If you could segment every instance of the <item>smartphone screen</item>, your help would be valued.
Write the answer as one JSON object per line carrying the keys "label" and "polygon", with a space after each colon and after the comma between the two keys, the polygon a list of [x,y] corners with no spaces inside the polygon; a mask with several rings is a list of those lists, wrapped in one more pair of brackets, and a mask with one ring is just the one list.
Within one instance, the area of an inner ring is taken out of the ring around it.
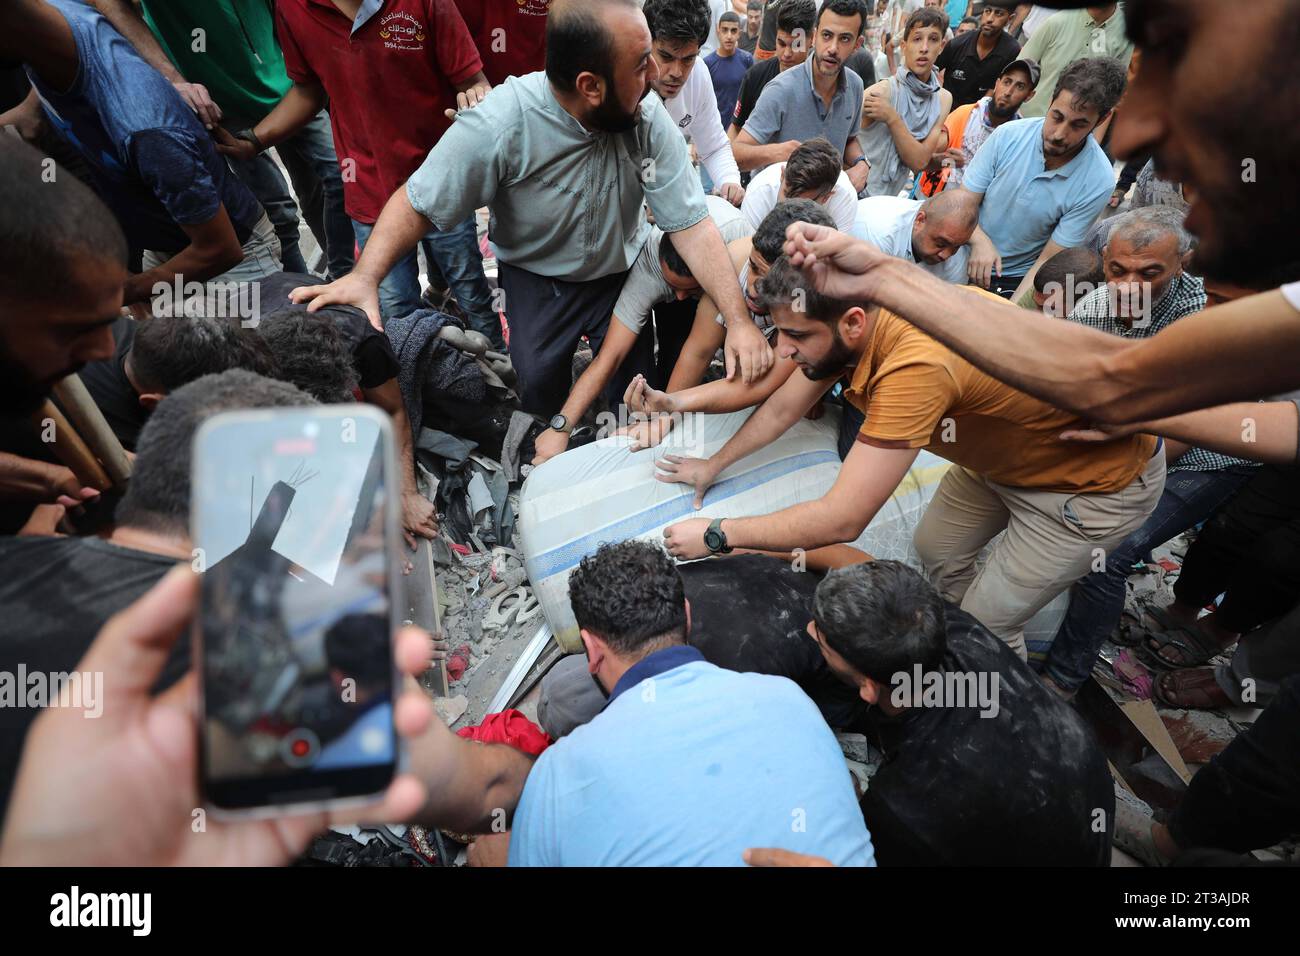
{"label": "smartphone screen", "polygon": [[392,779],[400,753],[392,716],[395,680],[392,650],[394,592],[393,563],[398,495],[392,431],[387,415],[363,405],[344,405],[315,408],[253,410],[220,414],[207,421],[195,437],[192,515],[196,568],[202,573],[201,607],[196,626],[203,681],[202,782],[209,805],[227,812],[326,804],[380,793]]}

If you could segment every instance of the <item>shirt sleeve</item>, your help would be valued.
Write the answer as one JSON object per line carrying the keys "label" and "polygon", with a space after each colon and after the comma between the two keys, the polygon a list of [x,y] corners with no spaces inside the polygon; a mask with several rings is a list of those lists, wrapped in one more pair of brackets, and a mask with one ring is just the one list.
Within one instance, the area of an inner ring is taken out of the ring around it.
{"label": "shirt sleeve", "polygon": [[551,767],[553,761],[547,759],[547,753],[543,752],[529,772],[513,818],[507,862],[510,867],[553,867],[563,865],[555,843],[562,821],[558,819],[557,800]]}
{"label": "shirt sleeve", "polygon": [[457,6],[450,0],[430,0],[429,21],[434,31],[435,54],[439,68],[453,86],[466,82],[484,68],[476,46]]}
{"label": "shirt sleeve", "polygon": [[136,171],[174,220],[181,226],[195,226],[210,222],[218,214],[223,204],[220,192],[212,174],[212,163],[217,161],[211,140],[205,136],[202,141],[186,131],[170,129],[148,129],[135,134],[130,139],[129,148]]}
{"label": "shirt sleeve", "polygon": [[1059,15],[1053,15],[1041,25],[1020,51],[1020,58],[1027,58],[1032,59],[1041,64],[1043,51],[1054,37],[1057,29],[1056,21]]}
{"label": "shirt sleeve", "polygon": [[648,97],[642,106],[651,113],[644,159],[652,160],[651,174],[643,177],[645,197],[657,225],[665,232],[675,232],[689,228],[704,219],[708,214],[700,179],[690,161],[685,139],[661,103]]}
{"label": "shirt sleeve", "polygon": [[[890,447],[921,448],[928,444],[936,428],[956,397],[956,385],[947,369],[917,354],[908,359],[901,356],[889,356],[889,368],[878,375],[871,385],[868,405],[858,439],[867,444]],[[920,351],[914,346],[906,346],[905,351]]]}
{"label": "shirt sleeve", "polygon": [[[494,91],[481,106],[460,113],[406,184],[407,196],[413,208],[440,229],[447,229],[469,217],[476,209],[489,205],[506,173],[505,157],[515,140],[506,130],[518,128],[518,124],[504,126],[490,103],[493,96],[509,96],[507,91]],[[476,157],[472,162],[465,157]]]}
{"label": "shirt sleeve", "polygon": [[711,83],[699,83],[697,101],[692,104],[693,114],[690,130],[702,163],[716,187],[725,184],[741,184],[740,173],[732,152],[730,141],[721,125],[717,103],[716,94]]}
{"label": "shirt sleeve", "polygon": [[386,335],[381,333],[374,335],[367,335],[353,352],[353,359],[358,375],[358,384],[363,389],[376,388],[397,377],[401,369],[390,342]]}
{"label": "shirt sleeve", "polygon": [[993,132],[978,151],[966,170],[962,180],[962,187],[971,192],[982,195],[986,192],[995,176],[1002,145],[1005,140],[1004,131],[1010,127],[1004,126]]}
{"label": "shirt sleeve", "polygon": [[614,315],[622,324],[633,332],[639,334],[647,323],[651,310],[662,292],[663,281],[651,266],[651,261],[658,256],[658,237],[662,235],[656,228],[651,234],[628,274],[614,308]]}
{"label": "shirt sleeve", "polygon": [[826,208],[836,222],[836,227],[843,232],[849,232],[857,222],[858,200],[857,195],[846,173],[841,172]]}
{"label": "shirt sleeve", "polygon": [[774,92],[773,83],[769,82],[758,98],[743,128],[759,145],[768,145],[782,126],[783,114],[782,106],[783,100],[778,90]]}
{"label": "shirt sleeve", "polygon": [[282,7],[277,6],[275,13],[275,30],[285,61],[286,73],[294,82],[307,83],[318,83],[319,80],[315,72],[310,66],[298,45],[292,31],[285,18]]}
{"label": "shirt sleeve", "polygon": [[757,99],[759,84],[756,74],[757,66],[747,71],[742,81],[734,113],[733,122],[739,129],[743,129],[754,108]]}
{"label": "shirt sleeve", "polygon": [[945,70],[951,65],[952,58],[951,52],[954,46],[954,42],[947,42],[944,46],[940,54],[934,63],[934,68],[938,70]]}

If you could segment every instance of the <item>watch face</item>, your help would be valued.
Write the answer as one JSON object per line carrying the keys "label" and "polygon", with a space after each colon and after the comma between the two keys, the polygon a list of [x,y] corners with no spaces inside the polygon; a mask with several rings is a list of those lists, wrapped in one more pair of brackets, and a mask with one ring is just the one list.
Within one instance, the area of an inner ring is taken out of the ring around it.
{"label": "watch face", "polygon": [[550,420],[549,427],[555,430],[562,431],[566,429],[567,425],[567,420],[563,414],[557,414]]}
{"label": "watch face", "polygon": [[704,539],[705,544],[708,549],[715,552],[721,549],[722,544],[720,532],[710,529],[705,532]]}

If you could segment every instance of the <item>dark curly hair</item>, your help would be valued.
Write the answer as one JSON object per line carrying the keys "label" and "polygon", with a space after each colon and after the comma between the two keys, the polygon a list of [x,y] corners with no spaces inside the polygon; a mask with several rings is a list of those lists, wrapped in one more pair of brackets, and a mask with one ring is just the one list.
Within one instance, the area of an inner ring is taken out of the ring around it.
{"label": "dark curly hair", "polygon": [[270,349],[254,332],[242,328],[230,320],[203,315],[162,315],[137,322],[129,356],[130,370],[140,388],[166,394],[203,376],[239,367],[266,377],[278,377],[278,368]]}
{"label": "dark curly hair", "polygon": [[351,353],[331,320],[298,309],[286,308],[275,311],[261,320],[257,330],[274,355],[279,368],[279,378],[295,385],[324,404],[353,402],[353,392],[358,380]]}
{"label": "dark curly hair", "polygon": [[704,0],[646,0],[643,10],[653,39],[663,39],[677,41],[696,40],[702,47],[708,39],[710,31],[710,11]]}
{"label": "dark curly hair", "polygon": [[602,544],[595,554],[585,557],[569,578],[569,596],[578,626],[600,637],[619,655],[639,658],[663,645],[684,642],[686,635],[685,592],[683,582],[674,562],[662,548],[633,540],[614,544]]}

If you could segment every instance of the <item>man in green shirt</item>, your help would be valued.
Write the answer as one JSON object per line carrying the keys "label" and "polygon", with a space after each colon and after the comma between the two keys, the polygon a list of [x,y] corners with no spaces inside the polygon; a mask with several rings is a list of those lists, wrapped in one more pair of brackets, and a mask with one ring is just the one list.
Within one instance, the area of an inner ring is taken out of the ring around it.
{"label": "man in green shirt", "polygon": [[[1074,10],[1064,10],[1048,18],[1021,50],[1020,56],[1032,59],[1039,63],[1042,70],[1038,89],[1054,90],[1060,73],[1073,61],[1080,58],[1109,57],[1116,58],[1127,68],[1135,47],[1127,35],[1123,4],[1111,2]],[[1044,117],[1050,104],[1050,97],[1036,97],[1026,102],[1021,111],[1024,118]]]}
{"label": "man in green shirt", "polygon": [[[210,130],[219,123],[234,131],[248,131],[270,112],[292,85],[275,34],[271,0],[141,0],[143,20],[128,0],[88,0],[127,38],[146,61],[170,80]],[[328,116],[323,110],[310,124],[275,148],[288,172],[309,227],[326,254],[326,267],[331,280],[349,273],[353,265],[355,238],[343,204],[343,187]],[[304,274],[309,269],[299,249],[299,209],[280,170],[270,156],[261,153],[249,161],[229,160],[236,173],[262,203],[279,236],[285,270]]]}

